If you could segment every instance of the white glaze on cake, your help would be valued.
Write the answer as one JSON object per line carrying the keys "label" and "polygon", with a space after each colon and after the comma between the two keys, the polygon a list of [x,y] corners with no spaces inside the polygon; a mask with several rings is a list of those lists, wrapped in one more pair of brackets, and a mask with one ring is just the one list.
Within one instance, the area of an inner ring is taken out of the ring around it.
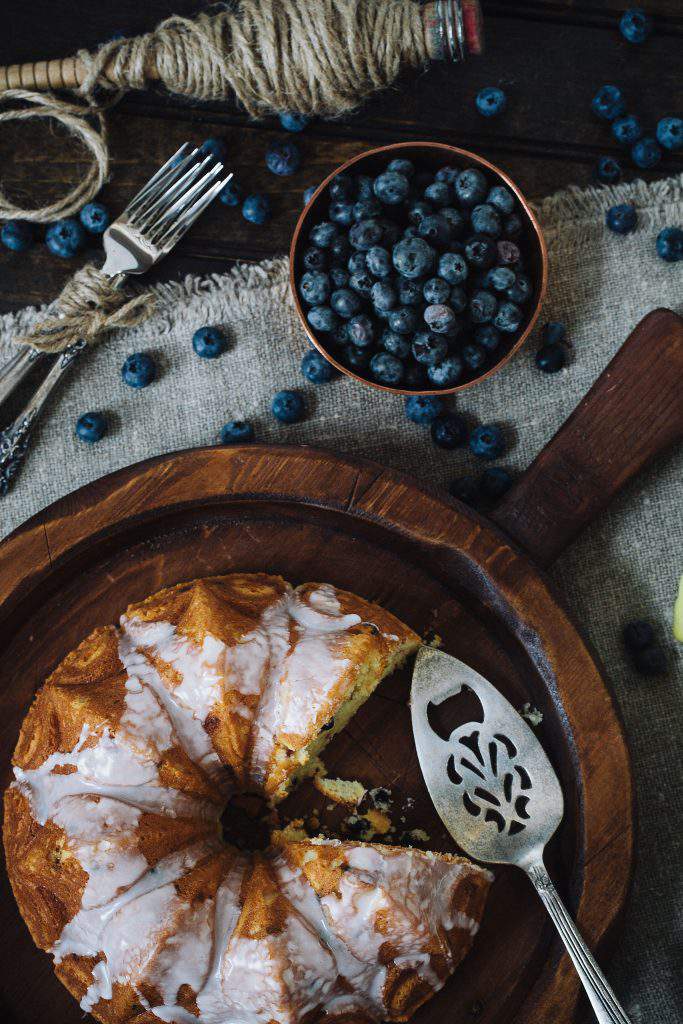
{"label": "white glaze on cake", "polygon": [[[382,944],[390,943],[398,966],[415,968],[434,989],[441,986],[424,948],[436,939],[446,957],[450,955],[444,931],[455,926],[475,931],[477,924],[452,912],[452,893],[463,868],[411,850],[388,854],[369,848],[338,844],[346,866],[338,892],[319,898],[301,870],[290,866],[282,852],[272,854],[271,869],[280,893],[290,905],[279,932],[258,940],[234,934],[241,912],[241,890],[252,861],[236,851],[215,896],[191,904],[181,899],[175,886],[199,861],[223,848],[218,835],[220,805],[160,784],[158,765],[165,752],[179,747],[212,781],[225,802],[231,787],[203,724],[226,693],[256,699],[256,712],[242,701],[240,712],[253,718],[255,728],[251,762],[251,781],[262,782],[279,735],[303,736],[349,665],[339,652],[344,632],[361,622],[359,615],[342,615],[333,587],[321,587],[303,598],[290,588],[264,612],[258,626],[231,647],[208,635],[201,647],[166,623],[122,618],[119,634],[119,658],[126,672],[125,707],[116,729],[84,727],[73,751],[52,753],[36,770],[15,769],[15,785],[26,795],[39,825],[51,820],[65,832],[69,852],[88,875],[80,909],[66,925],[51,951],[58,963],[70,954],[100,957],[80,1006],[88,1012],[102,999],[110,999],[115,982],[131,984],[141,1005],[169,1024],[295,1024],[307,1013],[323,1005],[328,1013],[365,1010],[380,1021],[386,1014],[384,993],[387,971],[380,958]],[[149,866],[135,839],[143,811],[215,825],[216,837],[195,842]],[[178,1005],[178,991],[185,984],[193,990],[199,1017]],[[140,987],[160,993],[152,1006]],[[159,661],[171,666],[171,675],[157,669]]]}

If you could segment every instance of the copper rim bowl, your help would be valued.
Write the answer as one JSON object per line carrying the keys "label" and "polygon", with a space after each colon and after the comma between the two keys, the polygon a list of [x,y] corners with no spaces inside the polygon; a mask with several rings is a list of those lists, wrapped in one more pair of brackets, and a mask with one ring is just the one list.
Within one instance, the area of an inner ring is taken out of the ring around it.
{"label": "copper rim bowl", "polygon": [[[420,394],[447,395],[456,393],[485,380],[504,366],[525,342],[536,324],[546,292],[548,275],[547,249],[539,223],[519,187],[498,167],[476,154],[447,144],[430,142],[407,142],[381,147],[363,152],[340,166],[321,183],[299,217],[292,239],[290,250],[290,285],[296,309],[307,336],[318,351],[343,374],[379,390],[400,395]],[[337,361],[310,327],[295,284],[303,272],[301,261],[308,235],[314,224],[326,218],[327,187],[338,174],[351,170],[355,173],[377,174],[389,160],[398,155],[410,158],[420,167],[435,170],[448,163],[464,167],[478,167],[512,191],[519,202],[521,215],[525,224],[522,245],[528,258],[528,270],[534,289],[523,328],[501,355],[496,363],[478,376],[450,388],[418,390],[387,386],[361,376]]]}

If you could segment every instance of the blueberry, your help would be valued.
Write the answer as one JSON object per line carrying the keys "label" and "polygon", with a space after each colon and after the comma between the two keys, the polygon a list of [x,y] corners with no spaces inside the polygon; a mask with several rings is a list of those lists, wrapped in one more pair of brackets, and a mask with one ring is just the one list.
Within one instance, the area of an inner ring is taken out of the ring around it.
{"label": "blueberry", "polygon": [[347,266],[350,274],[363,274],[366,270],[366,257],[365,253],[356,251],[352,253],[348,260]]}
{"label": "blueberry", "polygon": [[333,346],[339,346],[343,347],[349,343],[348,328],[347,322],[343,321],[337,325],[326,341]]}
{"label": "blueberry", "polygon": [[472,453],[478,457],[486,459],[494,459],[499,457],[505,449],[505,444],[503,432],[498,426],[491,424],[484,424],[476,427],[472,432],[469,442]]}
{"label": "blueberry", "polygon": [[354,219],[353,214],[353,208],[352,204],[344,200],[339,200],[332,202],[329,208],[329,216],[330,220],[336,223],[347,227],[352,224]]}
{"label": "blueberry", "polygon": [[456,178],[454,185],[456,195],[462,206],[474,206],[484,201],[488,190],[487,185],[486,178],[482,172],[475,168],[470,168],[459,173]]}
{"label": "blueberry", "polygon": [[414,423],[421,425],[426,425],[431,423],[443,410],[443,400],[436,396],[417,395],[406,398],[405,405],[405,413],[407,418]]}
{"label": "blueberry", "polygon": [[349,340],[358,347],[364,348],[369,346],[373,343],[374,337],[374,329],[371,319],[365,314],[359,314],[348,320],[348,332]]}
{"label": "blueberry", "polygon": [[342,266],[347,264],[351,251],[347,238],[343,234],[332,239],[328,249],[332,266]]}
{"label": "blueberry", "polygon": [[486,198],[486,204],[494,207],[500,214],[509,215],[514,211],[515,205],[515,200],[514,196],[506,186],[496,185],[491,188]]}
{"label": "blueberry", "polygon": [[445,220],[449,224],[451,238],[457,238],[461,236],[465,228],[466,222],[461,212],[454,207],[444,207],[439,212],[439,216]]}
{"label": "blueberry", "polygon": [[360,348],[353,344],[350,344],[345,347],[343,354],[343,361],[346,366],[354,371],[359,372],[365,370],[368,366],[371,354],[370,350]]}
{"label": "blueberry", "polygon": [[327,274],[320,271],[311,270],[304,273],[301,278],[299,284],[299,293],[306,303],[313,306],[322,304],[326,302],[330,295],[330,280]]}
{"label": "blueberry", "polygon": [[351,275],[349,282],[349,287],[364,297],[369,297],[375,282],[372,277],[367,271]]}
{"label": "blueberry", "polygon": [[520,267],[522,262],[522,257],[520,248],[516,243],[509,240],[501,240],[496,243],[496,250],[498,262],[503,265],[515,267]]}
{"label": "blueberry", "polygon": [[506,301],[501,303],[495,316],[493,322],[497,328],[505,333],[513,333],[518,330],[522,322],[524,315],[522,309],[515,303]]}
{"label": "blueberry", "polygon": [[469,272],[466,260],[462,254],[454,252],[447,252],[440,256],[438,264],[438,275],[451,285],[457,285],[462,283],[467,277]]}
{"label": "blueberry", "polygon": [[435,180],[446,182],[452,186],[460,173],[460,169],[452,165],[447,165],[436,171]]}
{"label": "blueberry", "polygon": [[406,388],[418,390],[426,389],[429,383],[425,367],[413,361],[408,363],[405,370],[403,383]]}
{"label": "blueberry", "polygon": [[331,200],[349,200],[353,197],[355,190],[355,183],[353,178],[347,174],[338,174],[333,178],[328,187],[328,193]]}
{"label": "blueberry", "polygon": [[666,672],[668,667],[666,653],[662,648],[654,644],[633,653],[633,659],[634,665],[638,672],[647,676],[653,676],[660,675]]}
{"label": "blueberry", "polygon": [[349,240],[354,249],[366,252],[381,242],[383,232],[381,223],[376,219],[370,218],[356,223],[349,231]]}
{"label": "blueberry", "polygon": [[310,246],[303,252],[302,259],[302,263],[306,271],[322,271],[326,268],[327,262],[327,255],[324,250],[317,246]]}
{"label": "blueberry", "polygon": [[331,332],[338,324],[337,314],[328,306],[322,305],[315,305],[307,312],[307,319],[311,326],[317,331],[326,332]]}
{"label": "blueberry", "polygon": [[656,244],[656,250],[658,255],[667,262],[678,262],[683,260],[683,229],[676,227],[666,227],[660,231],[657,237]]}
{"label": "blueberry", "polygon": [[387,250],[378,246],[374,246],[367,252],[366,259],[366,264],[367,268],[375,277],[382,278],[388,278],[393,272],[391,256]]}
{"label": "blueberry", "polygon": [[407,177],[399,172],[388,170],[376,178],[373,187],[375,196],[386,205],[397,205],[403,202],[408,196],[410,189],[410,185]]}
{"label": "blueberry", "polygon": [[541,336],[544,344],[560,344],[565,341],[566,331],[566,325],[562,322],[551,322],[546,323],[542,329]]}
{"label": "blueberry", "polygon": [[400,334],[412,334],[416,329],[418,325],[419,319],[417,311],[412,307],[406,306],[402,306],[390,313],[388,317],[388,324],[390,329]]}
{"label": "blueberry", "polygon": [[605,217],[606,225],[612,232],[623,235],[633,232],[635,230],[637,222],[637,216],[635,208],[632,204],[618,204],[608,209]]}
{"label": "blueberry", "polygon": [[431,422],[431,435],[433,443],[439,447],[451,450],[464,444],[467,440],[469,432],[466,422],[463,418],[454,413],[447,412],[439,415]]}
{"label": "blueberry", "polygon": [[375,308],[380,311],[387,311],[393,309],[397,302],[397,296],[395,288],[387,281],[380,280],[373,284],[370,294],[371,299]]}
{"label": "blueberry", "polygon": [[559,372],[564,367],[566,360],[566,350],[561,344],[555,343],[546,343],[537,352],[535,358],[536,364],[541,371],[547,374]]}
{"label": "blueberry", "polygon": [[235,420],[225,423],[220,432],[220,440],[221,444],[226,445],[238,444],[250,442],[254,439],[255,434],[253,426],[250,422],[241,420]]}
{"label": "blueberry", "polygon": [[505,93],[500,88],[494,87],[487,87],[479,91],[476,97],[476,106],[479,113],[485,117],[493,117],[498,115],[506,110],[507,102],[507,98]]}
{"label": "blueberry", "polygon": [[278,140],[271,143],[266,152],[265,162],[268,169],[277,176],[289,176],[297,171],[301,162],[301,155],[298,147],[292,140]]}
{"label": "blueberry", "polygon": [[358,313],[362,306],[362,301],[359,295],[356,291],[345,288],[341,288],[331,293],[330,304],[335,313],[346,319],[348,319]]}
{"label": "blueberry", "polygon": [[439,214],[432,214],[422,218],[417,227],[418,236],[424,239],[438,248],[442,248],[447,245],[451,236],[451,228],[446,218]]}
{"label": "blueberry", "polygon": [[654,137],[646,136],[637,141],[633,146],[631,150],[631,157],[635,165],[643,169],[650,169],[656,166],[662,159],[662,151]]}
{"label": "blueberry", "polygon": [[80,416],[76,422],[75,433],[78,438],[88,443],[96,443],[103,437],[106,432],[106,421],[103,415],[98,412],[88,412]]}
{"label": "blueberry", "polygon": [[400,359],[404,359],[409,355],[411,348],[411,344],[409,338],[390,329],[386,329],[382,334],[380,341],[381,347],[394,356]]}
{"label": "blueberry", "polygon": [[10,220],[3,223],[0,233],[0,239],[5,247],[10,250],[16,252],[22,252],[29,248],[33,240],[33,232],[32,225],[26,221],[16,220]]}
{"label": "blueberry", "polygon": [[199,148],[199,155],[204,156],[211,155],[217,160],[225,164],[228,156],[228,147],[226,142],[221,139],[212,137],[204,141]]}
{"label": "blueberry", "polygon": [[446,339],[427,331],[420,331],[415,333],[412,344],[412,353],[415,360],[419,363],[425,366],[435,365],[446,357],[448,350],[448,344]]}
{"label": "blueberry", "polygon": [[387,352],[379,352],[372,356],[369,366],[372,374],[377,382],[390,386],[395,386],[399,384],[403,378],[404,368],[401,360]]}
{"label": "blueberry", "polygon": [[430,330],[438,334],[448,334],[455,328],[457,321],[454,311],[448,306],[444,304],[433,304],[426,307],[423,314],[424,320]]}
{"label": "blueberry", "polygon": [[[231,207],[239,205],[242,198],[242,189],[233,176],[226,184],[219,193],[219,199],[225,205]],[[314,186],[311,191],[311,195],[316,190]],[[304,195],[304,203],[309,202]]]}
{"label": "blueberry", "polygon": [[74,218],[66,218],[57,221],[50,225],[46,231],[45,240],[47,246],[50,251],[61,258],[71,258],[82,248],[85,242],[85,232],[80,222]]}
{"label": "blueberry", "polygon": [[393,158],[388,165],[387,170],[399,173],[410,180],[415,175],[415,168],[413,164],[409,159],[401,158]]}
{"label": "blueberry", "polygon": [[474,337],[476,342],[489,352],[495,351],[499,346],[501,339],[501,335],[498,329],[489,323],[479,326],[474,333]]}
{"label": "blueberry", "polygon": [[626,624],[622,632],[622,638],[625,646],[631,653],[645,648],[652,645],[655,641],[655,632],[652,626],[649,622],[642,620],[635,620]]}
{"label": "blueberry", "polygon": [[434,277],[427,280],[423,287],[423,293],[425,301],[430,305],[446,303],[449,299],[451,288],[444,278]]}
{"label": "blueberry", "polygon": [[[308,205],[312,199],[314,195],[317,190],[317,186],[310,186],[304,191],[303,198],[304,206]],[[222,192],[221,195],[222,198]]]}
{"label": "blueberry", "polygon": [[491,238],[485,237],[475,237],[468,240],[465,245],[465,257],[468,263],[477,268],[486,269],[494,265],[498,254],[496,244]]}
{"label": "blueberry", "polygon": [[81,223],[86,230],[93,234],[102,234],[110,224],[110,215],[108,210],[102,203],[96,202],[91,202],[82,208],[79,215]]}
{"label": "blueberry", "polygon": [[410,279],[415,279],[429,273],[434,267],[436,255],[435,251],[427,242],[420,238],[403,239],[394,246],[392,256],[395,268],[402,275]]}
{"label": "blueberry", "polygon": [[382,226],[382,246],[390,250],[398,242],[402,235],[401,227],[394,222],[386,219],[380,218],[380,223]]}
{"label": "blueberry", "polygon": [[441,181],[435,181],[426,187],[424,191],[424,198],[435,206],[441,208],[451,206],[453,199],[453,193],[452,188],[447,182]]}
{"label": "blueberry", "polygon": [[399,277],[397,283],[398,297],[400,304],[408,306],[415,306],[421,304],[423,296],[423,285],[420,279],[412,280],[403,277]]}
{"label": "blueberry", "polygon": [[378,200],[372,196],[365,199],[360,199],[356,201],[353,207],[353,217],[356,222],[364,220],[377,218],[381,215],[382,207]]}
{"label": "blueberry", "polygon": [[616,86],[607,84],[601,87],[592,99],[591,106],[592,111],[600,118],[607,121],[613,121],[625,112],[625,103],[620,89]]}
{"label": "blueberry", "polygon": [[657,123],[656,136],[661,146],[670,151],[675,152],[683,149],[683,119],[679,117],[664,117]]}
{"label": "blueberry", "polygon": [[324,221],[314,226],[309,235],[309,240],[314,244],[324,249],[329,248],[332,242],[338,235],[338,229],[336,225],[330,222]]}
{"label": "blueberry", "polygon": [[408,206],[408,220],[413,225],[418,226],[422,219],[433,214],[434,212],[432,205],[423,199],[417,199]]}
{"label": "blueberry", "polygon": [[621,179],[622,171],[621,167],[617,160],[609,156],[600,157],[596,166],[596,176],[600,182],[607,184],[615,184]]}
{"label": "blueberry", "polygon": [[302,374],[310,382],[316,384],[328,383],[334,378],[335,374],[334,367],[318,351],[312,350],[306,353],[302,358],[301,367]]}
{"label": "blueberry", "polygon": [[497,238],[502,234],[502,225],[500,216],[495,207],[485,203],[477,206],[472,210],[471,217],[472,226],[477,233]]}
{"label": "blueberry", "polygon": [[508,267],[494,267],[486,273],[485,278],[486,287],[491,288],[493,291],[501,293],[513,286],[516,276],[513,270]]}
{"label": "blueberry", "polygon": [[630,114],[617,118],[612,124],[612,132],[616,140],[623,145],[631,146],[643,135],[643,130],[639,120],[635,115]]}
{"label": "blueberry", "polygon": [[462,359],[457,355],[448,355],[438,364],[428,366],[427,371],[428,377],[430,381],[435,387],[442,388],[449,388],[455,386],[462,375],[463,365]]}
{"label": "blueberry", "polygon": [[481,370],[485,364],[487,359],[487,352],[480,344],[471,343],[463,346],[461,354],[464,362],[467,367],[476,373]]}
{"label": "blueberry", "polygon": [[404,229],[402,236],[403,239],[410,239],[419,237],[419,230],[418,226],[413,225],[409,225]]}
{"label": "blueberry", "polygon": [[[490,292],[483,290],[477,290],[472,295],[469,302],[470,316],[473,323],[478,324],[491,322],[496,315],[498,308],[498,303],[494,295]],[[501,327],[497,323],[496,326]]]}
{"label": "blueberry", "polygon": [[474,508],[478,506],[480,499],[480,493],[478,483],[474,477],[469,475],[464,475],[453,480],[449,487],[449,493],[455,498],[465,504]]}
{"label": "blueberry", "polygon": [[519,237],[523,230],[523,222],[521,218],[518,214],[515,213],[507,217],[504,222],[503,229],[505,237],[509,239],[513,239]]}
{"label": "blueberry", "polygon": [[290,390],[283,390],[276,393],[272,399],[271,408],[272,412],[276,419],[287,424],[292,424],[301,421],[305,414],[305,406],[303,398],[298,392]]}
{"label": "blueberry", "polygon": [[450,292],[447,304],[451,306],[455,313],[463,313],[467,307],[468,301],[468,297],[465,289],[457,285],[450,289]]}
{"label": "blueberry", "polygon": [[294,112],[284,112],[279,115],[279,120],[282,128],[288,131],[297,133],[303,131],[310,121],[310,118],[306,115]]}
{"label": "blueberry", "polygon": [[270,203],[267,196],[260,194],[252,194],[246,197],[242,205],[242,217],[249,222],[259,225],[263,224],[269,220],[271,215]]}
{"label": "blueberry", "polygon": [[652,31],[652,24],[651,20],[644,10],[640,8],[630,8],[625,11],[620,20],[619,25],[620,31],[622,35],[629,43],[636,44],[642,43],[648,38]]}
{"label": "blueberry", "polygon": [[192,342],[193,350],[200,358],[213,359],[220,357],[225,351],[227,347],[227,339],[225,333],[220,328],[213,326],[205,326],[197,330],[193,335]]}
{"label": "blueberry", "polygon": [[501,467],[490,467],[484,471],[480,479],[479,484],[480,491],[485,498],[491,501],[497,501],[508,491],[512,484],[512,478],[508,471]]}
{"label": "blueberry", "polygon": [[156,373],[156,369],[155,364],[151,356],[145,353],[135,353],[128,356],[123,363],[121,370],[121,376],[124,383],[131,387],[138,389],[146,387],[155,379]]}

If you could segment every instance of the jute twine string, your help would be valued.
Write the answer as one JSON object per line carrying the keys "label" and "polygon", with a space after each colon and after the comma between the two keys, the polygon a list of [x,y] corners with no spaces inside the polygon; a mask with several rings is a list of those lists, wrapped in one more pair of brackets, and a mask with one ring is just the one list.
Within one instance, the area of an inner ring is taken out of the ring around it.
{"label": "jute twine string", "polygon": [[110,330],[137,326],[152,315],[155,303],[152,294],[148,292],[132,296],[113,287],[110,279],[93,265],[89,264],[82,268],[70,279],[58,298],[55,310],[37,323],[27,335],[16,337],[15,342],[20,345],[27,345],[46,353],[56,353],[62,351],[82,338],[90,345],[94,345]]}

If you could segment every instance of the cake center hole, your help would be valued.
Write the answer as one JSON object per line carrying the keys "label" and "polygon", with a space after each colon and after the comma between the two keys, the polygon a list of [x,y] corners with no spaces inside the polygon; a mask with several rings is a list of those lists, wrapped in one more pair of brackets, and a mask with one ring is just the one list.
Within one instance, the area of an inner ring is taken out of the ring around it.
{"label": "cake center hole", "polygon": [[275,813],[263,798],[255,794],[241,794],[231,798],[221,816],[222,835],[225,842],[239,849],[252,851],[265,849],[269,844],[270,833],[276,822],[274,817]]}

